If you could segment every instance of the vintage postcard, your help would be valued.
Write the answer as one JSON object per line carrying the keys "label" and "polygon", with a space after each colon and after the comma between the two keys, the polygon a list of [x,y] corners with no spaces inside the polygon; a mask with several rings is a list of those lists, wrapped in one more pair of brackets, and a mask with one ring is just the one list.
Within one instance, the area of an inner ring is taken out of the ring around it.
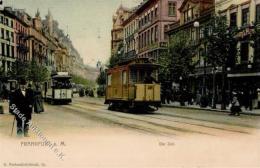
{"label": "vintage postcard", "polygon": [[0,168],[31,168],[35,167],[56,168],[260,168],[260,0],[0,0]]}

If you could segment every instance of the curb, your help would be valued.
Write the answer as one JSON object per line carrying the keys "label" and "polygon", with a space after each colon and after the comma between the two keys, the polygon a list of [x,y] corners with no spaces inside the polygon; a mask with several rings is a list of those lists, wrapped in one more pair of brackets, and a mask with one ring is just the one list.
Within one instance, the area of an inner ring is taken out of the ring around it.
{"label": "curb", "polygon": [[[228,110],[212,109],[204,108],[200,108],[192,107],[184,106],[168,105],[162,105],[162,107],[173,108],[185,109],[200,110],[206,111],[219,112],[226,113],[230,113],[230,111]],[[244,112],[239,113],[241,114],[255,116],[260,116],[260,114],[256,114],[258,113],[244,111]]]}

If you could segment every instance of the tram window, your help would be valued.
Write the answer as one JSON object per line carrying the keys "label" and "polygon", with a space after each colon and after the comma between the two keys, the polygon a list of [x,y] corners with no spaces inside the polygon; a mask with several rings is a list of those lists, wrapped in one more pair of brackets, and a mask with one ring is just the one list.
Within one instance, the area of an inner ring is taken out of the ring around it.
{"label": "tram window", "polygon": [[145,78],[146,73],[144,72],[146,71],[140,70],[139,73],[139,77],[138,81],[141,82],[143,82]]}
{"label": "tram window", "polygon": [[127,83],[127,75],[126,71],[123,71],[122,74],[123,85],[126,85]]}
{"label": "tram window", "polygon": [[130,73],[130,83],[132,84],[137,82],[137,71],[135,70],[131,70]]}
{"label": "tram window", "polygon": [[111,86],[111,81],[112,75],[110,73],[107,78],[108,80],[107,79],[108,86]]}

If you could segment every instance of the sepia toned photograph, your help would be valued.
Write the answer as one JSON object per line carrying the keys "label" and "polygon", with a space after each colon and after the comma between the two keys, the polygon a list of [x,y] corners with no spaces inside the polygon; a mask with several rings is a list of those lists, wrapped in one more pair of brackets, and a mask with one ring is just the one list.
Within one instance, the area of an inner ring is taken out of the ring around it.
{"label": "sepia toned photograph", "polygon": [[260,0],[0,0],[0,168],[157,168],[260,168]]}

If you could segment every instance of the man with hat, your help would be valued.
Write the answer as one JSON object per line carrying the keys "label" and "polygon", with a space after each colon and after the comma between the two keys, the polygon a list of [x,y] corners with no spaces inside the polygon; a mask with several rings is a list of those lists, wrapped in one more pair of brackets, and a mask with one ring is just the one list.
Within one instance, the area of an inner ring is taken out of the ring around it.
{"label": "man with hat", "polygon": [[28,88],[26,88],[26,80],[24,79],[20,79],[19,82],[19,86],[12,94],[12,103],[11,107],[14,112],[17,123],[17,135],[19,136],[23,136],[28,137],[29,126],[28,122],[31,120],[33,104],[34,100],[34,93],[29,83]]}

